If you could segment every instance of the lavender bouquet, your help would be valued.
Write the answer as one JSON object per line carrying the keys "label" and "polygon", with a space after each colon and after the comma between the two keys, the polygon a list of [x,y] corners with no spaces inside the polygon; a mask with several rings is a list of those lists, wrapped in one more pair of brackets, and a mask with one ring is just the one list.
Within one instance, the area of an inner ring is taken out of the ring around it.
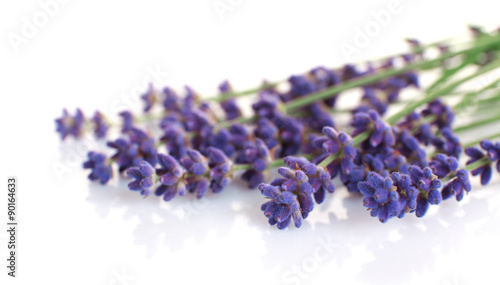
{"label": "lavender bouquet", "polygon": [[[129,189],[147,198],[153,194],[168,202],[177,196],[193,194],[201,200],[209,190],[218,194],[237,176],[248,183],[249,188],[258,188],[263,196],[262,212],[271,224],[285,230],[291,223],[298,228],[314,209],[315,204],[321,204],[326,196],[335,192],[334,180],[339,179],[353,196],[358,196],[371,215],[384,223],[394,217],[403,218],[407,213],[423,217],[431,205],[437,205],[452,197],[459,201],[472,190],[470,176],[479,176],[481,185],[489,184],[494,169],[500,173],[500,143],[490,141],[500,135],[494,132],[476,141],[464,143],[459,139],[459,134],[485,126],[493,126],[500,118],[495,112],[500,105],[499,77],[477,90],[464,91],[462,87],[472,80],[500,69],[500,32],[487,33],[473,26],[471,40],[459,49],[454,44],[442,42],[425,45],[416,40],[409,40],[410,52],[358,65],[348,64],[339,68],[318,67],[300,75],[294,75],[282,82],[265,82],[254,89],[238,92],[226,80],[219,85],[219,94],[212,97],[201,96],[187,86],[182,97],[169,86],[159,90],[152,85],[141,98],[144,103],[143,114],[134,114],[130,111],[120,112],[121,124],[112,124],[99,110],[89,119],[79,108],[73,116],[65,110],[55,123],[62,140],[72,136],[76,139],[91,131],[97,139],[104,140],[113,153],[91,151],[82,167],[90,170],[89,179],[104,184],[116,177],[130,177]],[[238,104],[238,98],[255,95],[251,116],[244,116]],[[420,86],[420,76],[429,72],[440,73],[436,80],[427,86]],[[342,108],[338,101],[344,96],[350,96],[349,101],[359,103],[348,108]],[[471,121],[454,127],[456,113]],[[270,170],[276,169],[281,177],[269,182]],[[121,136],[113,139],[109,138],[111,132],[118,125]],[[463,152],[468,159],[461,160]],[[404,96],[407,91],[413,96]]]}

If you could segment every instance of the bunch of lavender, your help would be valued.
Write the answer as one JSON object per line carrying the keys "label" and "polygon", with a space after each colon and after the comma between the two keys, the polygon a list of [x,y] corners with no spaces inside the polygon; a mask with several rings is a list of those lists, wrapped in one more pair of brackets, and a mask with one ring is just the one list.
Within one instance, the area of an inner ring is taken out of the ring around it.
{"label": "bunch of lavender", "polygon": [[[500,66],[496,56],[500,48],[500,35],[473,32],[474,38],[468,49],[452,51],[453,47],[439,45],[440,56],[428,60],[427,50],[437,48],[435,44],[424,46],[415,40],[410,40],[411,52],[364,65],[349,64],[335,69],[317,67],[301,75],[293,75],[284,83],[264,83],[256,89],[236,93],[228,81],[219,84],[219,95],[203,100],[191,87],[186,87],[183,97],[168,86],[158,90],[151,85],[141,97],[144,103],[143,114],[135,114],[131,111],[121,112],[120,137],[108,140],[106,145],[115,151],[110,156],[92,150],[83,166],[91,171],[89,179],[105,184],[112,179],[115,166],[120,176],[130,177],[129,189],[147,197],[153,193],[167,201],[190,192],[201,199],[209,189],[218,194],[227,186],[236,172],[253,188],[258,187],[267,201],[261,208],[270,223],[283,230],[292,222],[298,228],[317,204],[323,203],[327,194],[335,191],[333,180],[338,178],[352,194],[362,197],[363,205],[382,222],[411,213],[422,218],[431,205],[436,205],[454,195],[459,202],[471,189],[469,174],[480,175],[483,186],[491,180],[493,166],[500,172],[500,145],[489,140],[481,140],[481,150],[473,146],[479,142],[468,145],[464,152],[471,157],[466,166],[460,167],[459,161],[463,148],[457,132],[493,122],[500,118],[489,118],[479,123],[454,128],[455,114],[466,105],[450,106],[446,99],[462,84]],[[73,117],[64,109],[62,117],[56,120],[57,130],[63,140],[69,137],[79,138],[91,131],[97,139],[106,139],[111,125],[103,113],[97,112],[88,120],[79,108]],[[352,117],[348,124],[340,124],[333,119],[338,112],[337,99],[344,91],[356,88],[363,92],[358,105],[348,110]],[[443,69],[443,76],[421,93],[421,97],[404,105],[400,94],[409,88],[420,89],[419,73],[428,69]],[[236,99],[257,93],[257,101],[251,106],[254,114],[244,118]],[[454,79],[460,70],[472,65],[477,66],[477,71],[469,77]],[[266,184],[269,170],[276,167],[282,177]],[[463,100],[497,87],[491,84],[480,90],[464,94]],[[479,109],[482,102],[495,103],[498,96],[491,96],[475,102]],[[159,132],[147,128],[144,122],[157,124]],[[452,68],[449,63],[451,59],[462,63]],[[280,91],[279,84],[287,85],[286,91]],[[217,116],[222,110],[225,117]]]}

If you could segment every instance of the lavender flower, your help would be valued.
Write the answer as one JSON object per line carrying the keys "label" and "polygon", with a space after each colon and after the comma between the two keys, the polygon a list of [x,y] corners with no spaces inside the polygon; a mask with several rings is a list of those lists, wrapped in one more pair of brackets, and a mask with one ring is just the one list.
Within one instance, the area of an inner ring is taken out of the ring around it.
{"label": "lavender flower", "polygon": [[178,160],[185,156],[187,149],[186,145],[187,143],[186,133],[180,124],[176,122],[172,122],[174,123],[166,124],[163,128],[164,133],[160,140],[161,142],[165,143],[168,153]]}
{"label": "lavender flower", "polygon": [[165,201],[169,201],[177,195],[184,196],[186,191],[186,186],[184,180],[186,174],[185,170],[175,158],[171,156],[162,154],[158,154],[158,161],[161,167],[158,169],[156,169],[156,173],[159,177],[159,182],[162,184],[156,188],[155,195],[162,196]]}
{"label": "lavender flower", "polygon": [[266,145],[262,140],[257,138],[255,142],[247,141],[242,149],[238,153],[236,159],[236,163],[248,164],[252,164],[252,169],[246,170],[242,175],[242,179],[248,182],[249,187],[253,188],[257,187],[260,183],[264,182],[264,178],[265,178],[263,173],[267,168],[272,159],[271,153],[270,152]]}
{"label": "lavender flower", "polygon": [[104,115],[100,112],[98,111],[97,110],[91,120],[94,124],[94,134],[98,139],[105,138],[107,132],[109,128],[109,126],[105,119]]}
{"label": "lavender flower", "polygon": [[155,91],[152,84],[150,84],[148,89],[141,97],[145,104],[143,111],[146,113],[150,111],[156,102],[157,98],[156,97]]}
{"label": "lavender flower", "polygon": [[137,167],[131,167],[127,169],[127,173],[128,177],[135,179],[135,180],[128,184],[129,189],[133,191],[140,191],[141,195],[145,196],[149,196],[153,192],[154,180],[153,176],[155,171],[153,167],[149,163],[145,161],[141,161]]}
{"label": "lavender flower", "polygon": [[[302,224],[302,217],[301,206],[297,196],[290,192],[283,190],[278,187],[271,185],[262,184],[258,187],[263,195],[271,200],[263,204],[261,208],[267,218],[270,225],[276,225],[280,230],[287,228],[291,219],[293,219],[295,227],[299,228]],[[308,200],[306,203],[313,203]]]}
{"label": "lavender flower", "polygon": [[143,131],[136,128],[134,128],[128,132],[128,138],[120,138],[114,141],[108,141],[107,144],[110,148],[116,149],[116,153],[111,158],[116,161],[119,167],[119,171],[122,172],[128,168],[134,166],[138,166],[141,160],[146,160],[150,165],[155,165],[157,161],[157,152],[154,139]]}
{"label": "lavender flower", "polygon": [[98,181],[102,184],[106,184],[112,176],[111,166],[107,164],[107,160],[105,155],[97,152],[90,151],[88,154],[88,160],[83,163],[83,168],[87,169],[91,169],[91,172],[88,177],[92,181],[100,180]]}
{"label": "lavender flower", "polygon": [[74,116],[70,116],[67,110],[63,108],[63,113],[62,117],[55,120],[56,124],[56,130],[60,135],[62,140],[69,136],[73,136],[75,138],[81,137],[85,123],[85,118],[83,112],[78,108]]}
{"label": "lavender flower", "polygon": [[218,193],[224,189],[228,185],[232,178],[233,171],[232,167],[232,163],[224,153],[219,149],[212,147],[208,148],[208,164],[210,168],[210,188],[213,193]]}
{"label": "lavender flower", "polygon": [[316,159],[317,162],[321,161],[327,157],[333,155],[338,157],[326,166],[332,178],[336,177],[339,171],[346,175],[352,172],[354,166],[353,161],[356,154],[356,150],[352,145],[352,140],[349,135],[343,132],[338,133],[336,130],[330,127],[324,127],[323,132],[327,137],[317,137],[312,143],[313,146],[323,151],[323,155]]}
{"label": "lavender flower", "polygon": [[127,111],[124,111],[118,114],[120,115],[118,116],[122,117],[123,122],[121,132],[125,134],[126,133],[130,131],[134,128],[134,118],[131,112]]}
{"label": "lavender flower", "polygon": [[457,201],[461,201],[466,193],[471,192],[471,186],[468,173],[466,170],[462,169],[456,172],[456,177],[449,181],[447,185],[442,188],[441,195],[443,200],[444,200],[449,198],[454,195]]}
{"label": "lavender flower", "polygon": [[278,139],[279,131],[277,127],[269,120],[266,118],[261,118],[257,121],[257,125],[255,129],[254,128],[254,133],[255,137],[262,139],[265,143],[268,149],[272,149],[279,145]]}
{"label": "lavender flower", "polygon": [[334,190],[334,186],[326,170],[313,164],[303,158],[292,157],[288,157],[284,159],[288,167],[282,167],[277,170],[284,177],[276,179],[270,184],[260,184],[259,188],[264,196],[272,200],[263,204],[261,208],[271,225],[277,224],[278,229],[283,229],[287,227],[292,219],[297,228],[301,226],[302,222],[314,208],[313,195],[318,204],[323,201],[325,191],[332,193]]}
{"label": "lavender flower", "polygon": [[[226,119],[228,120],[232,120],[237,118],[241,116],[241,111],[237,105],[236,102],[235,98],[231,98],[226,100],[220,104],[226,115]],[[230,92],[232,92],[232,88],[228,81],[226,80],[219,85],[219,90],[221,94],[226,94]]]}
{"label": "lavender flower", "polygon": [[500,172],[500,142],[494,143],[489,140],[481,140],[480,145],[481,149],[485,151],[486,153],[477,148],[473,147],[469,147],[465,149],[465,153],[471,158],[467,161],[467,165],[471,164],[479,160],[483,159],[487,159],[486,163],[471,171],[472,176],[480,175],[481,184],[484,185],[488,184],[491,179],[492,175],[492,163],[496,161],[497,162],[496,167],[497,171]]}
{"label": "lavender flower", "polygon": [[392,128],[388,125],[381,119],[379,114],[375,110],[371,110],[367,112],[359,112],[354,115],[351,124],[354,128],[352,135],[353,137],[357,135],[366,131],[371,131],[371,133],[368,141],[371,147],[376,147],[383,143],[384,145],[391,146],[395,145],[395,137]]}
{"label": "lavender flower", "polygon": [[164,109],[168,111],[175,111],[180,112],[181,108],[181,103],[179,98],[175,91],[169,87],[165,87],[163,90],[164,99],[163,102]]}

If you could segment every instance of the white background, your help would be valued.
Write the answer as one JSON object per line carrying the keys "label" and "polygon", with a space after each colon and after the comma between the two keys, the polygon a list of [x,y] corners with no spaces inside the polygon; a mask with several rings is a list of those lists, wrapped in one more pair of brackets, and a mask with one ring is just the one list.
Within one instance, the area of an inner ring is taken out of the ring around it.
{"label": "white background", "polygon": [[[478,187],[459,204],[449,199],[422,219],[411,217],[382,224],[368,215],[358,198],[349,197],[342,187],[313,212],[302,228],[280,231],[268,225],[260,210],[263,199],[259,192],[247,190],[242,182],[236,181],[220,195],[199,201],[190,198],[176,199],[167,205],[154,197],[143,199],[126,189],[126,182],[115,180],[106,188],[90,183],[80,166],[88,148],[99,149],[102,145],[91,142],[60,141],[56,133],[54,120],[65,106],[72,112],[80,106],[88,116],[97,108],[113,116],[120,107],[138,108],[138,95],[150,80],[158,86],[168,84],[178,89],[188,83],[202,94],[214,95],[218,83],[227,78],[240,90],[254,86],[264,79],[277,80],[319,65],[333,66],[405,51],[404,37],[417,37],[425,43],[446,38],[466,39],[466,24],[483,25],[491,29],[497,24],[500,5],[492,1],[397,1],[398,13],[391,13],[356,54],[348,58],[341,51],[341,43],[353,44],[358,29],[362,31],[383,11],[388,11],[389,1],[218,1],[233,8],[221,14],[214,8],[212,0],[168,1],[68,1],[51,6],[49,17],[41,6],[48,1],[1,1],[0,10],[1,162],[1,180],[12,174],[19,178],[19,279],[6,278],[6,230],[0,232],[0,276],[11,284],[205,284],[315,284],[338,281],[345,284],[496,284],[498,268],[500,216],[498,183],[487,188]],[[0,220],[6,221],[6,180],[1,192]],[[65,166],[63,174],[53,169],[61,164]],[[30,31],[26,21],[36,25]]]}

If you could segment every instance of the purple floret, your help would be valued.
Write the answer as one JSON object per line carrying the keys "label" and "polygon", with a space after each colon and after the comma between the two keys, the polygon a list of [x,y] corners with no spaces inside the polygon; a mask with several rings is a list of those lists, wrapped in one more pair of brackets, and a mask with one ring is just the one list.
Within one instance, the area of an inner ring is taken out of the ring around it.
{"label": "purple floret", "polygon": [[63,109],[63,113],[62,117],[55,120],[56,124],[56,130],[60,135],[63,141],[66,137],[73,136],[74,138],[78,138],[82,136],[83,130],[85,123],[85,118],[83,112],[79,109],[77,109],[75,115],[71,116],[66,109]]}
{"label": "purple floret", "polygon": [[83,168],[87,169],[91,169],[91,172],[88,177],[92,181],[98,180],[101,184],[105,184],[109,181],[112,176],[112,171],[111,166],[107,163],[107,159],[105,155],[97,152],[90,151],[88,154],[88,160],[83,163]]}

